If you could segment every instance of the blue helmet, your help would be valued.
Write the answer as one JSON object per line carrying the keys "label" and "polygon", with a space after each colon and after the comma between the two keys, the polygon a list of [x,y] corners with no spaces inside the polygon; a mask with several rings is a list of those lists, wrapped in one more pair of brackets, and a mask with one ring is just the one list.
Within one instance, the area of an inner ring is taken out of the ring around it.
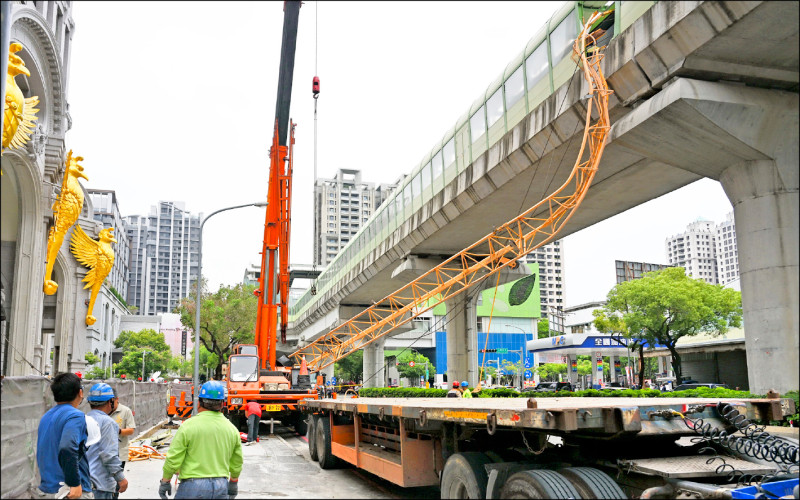
{"label": "blue helmet", "polygon": [[468,387],[469,385],[468,381],[462,381],[461,383],[461,387]]}
{"label": "blue helmet", "polygon": [[208,381],[201,386],[201,389],[198,397],[203,399],[218,400],[224,400],[226,395],[226,390],[225,386],[222,382],[216,381]]}
{"label": "blue helmet", "polygon": [[104,402],[114,398],[114,394],[113,390],[109,384],[105,383],[96,383],[91,387],[88,398],[88,402]]}

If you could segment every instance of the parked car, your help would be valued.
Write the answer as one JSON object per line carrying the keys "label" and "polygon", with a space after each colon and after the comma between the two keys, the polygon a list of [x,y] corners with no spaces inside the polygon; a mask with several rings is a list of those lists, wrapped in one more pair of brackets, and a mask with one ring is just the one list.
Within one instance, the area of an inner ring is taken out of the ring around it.
{"label": "parked car", "polygon": [[674,388],[674,391],[679,391],[683,390],[696,389],[703,387],[714,388],[721,388],[726,389],[730,388],[725,384],[717,383],[683,383]]}
{"label": "parked car", "polygon": [[572,383],[568,382],[541,382],[538,386],[531,388],[531,387],[523,389],[522,393],[523,392],[553,392],[565,390],[568,391],[573,391]]}

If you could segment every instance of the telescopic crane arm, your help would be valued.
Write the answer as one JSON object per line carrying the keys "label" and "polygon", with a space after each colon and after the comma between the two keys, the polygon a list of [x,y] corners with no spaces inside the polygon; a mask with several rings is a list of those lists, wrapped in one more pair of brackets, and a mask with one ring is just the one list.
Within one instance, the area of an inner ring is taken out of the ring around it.
{"label": "telescopic crane arm", "polygon": [[257,291],[258,305],[255,332],[255,343],[258,347],[261,369],[275,369],[278,320],[278,309],[280,309],[280,325],[282,341],[285,342],[286,325],[288,321],[288,286],[289,278],[288,263],[291,207],[291,197],[293,126],[289,119],[299,12],[301,1],[285,1],[284,6],[284,19],[273,140],[270,150],[270,164],[266,215],[262,253],[261,272]]}

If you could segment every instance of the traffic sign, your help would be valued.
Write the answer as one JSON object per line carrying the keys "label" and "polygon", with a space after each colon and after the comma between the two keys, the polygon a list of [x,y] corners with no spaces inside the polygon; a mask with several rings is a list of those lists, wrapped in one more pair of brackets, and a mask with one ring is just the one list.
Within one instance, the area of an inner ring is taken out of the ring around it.
{"label": "traffic sign", "polygon": [[409,362],[409,365],[410,367],[414,367],[415,366],[415,362],[413,360]]}
{"label": "traffic sign", "polygon": [[531,371],[530,370],[526,370],[524,373],[524,377],[529,379],[532,378],[533,375]]}
{"label": "traffic sign", "polygon": [[532,366],[531,362],[530,361],[526,359],[524,363],[524,367],[527,369],[531,368]]}
{"label": "traffic sign", "polygon": [[337,380],[337,379],[334,375],[330,380],[332,384],[335,384]]}
{"label": "traffic sign", "polygon": [[497,351],[497,353],[501,353],[503,354],[508,353],[508,349],[506,348],[498,348]]}

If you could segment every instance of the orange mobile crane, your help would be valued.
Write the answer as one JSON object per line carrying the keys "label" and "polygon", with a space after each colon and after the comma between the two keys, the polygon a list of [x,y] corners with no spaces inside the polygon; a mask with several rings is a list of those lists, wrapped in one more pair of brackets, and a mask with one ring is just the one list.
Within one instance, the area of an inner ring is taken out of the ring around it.
{"label": "orange mobile crane", "polygon": [[[270,166],[268,186],[268,202],[263,238],[261,270],[258,289],[254,292],[258,299],[254,344],[236,345],[223,370],[227,383],[226,405],[223,410],[234,424],[241,428],[245,424],[244,407],[248,402],[255,401],[272,417],[294,426],[297,433],[306,434],[306,423],[296,404],[306,398],[317,399],[317,392],[312,390],[309,376],[304,362],[292,365],[288,358],[277,359],[277,337],[280,324],[281,342],[285,342],[288,318],[289,250],[291,207],[291,192],[293,163],[294,125],[289,118],[300,1],[285,1],[284,6],[284,18],[274,132],[270,155]],[[178,403],[172,396],[168,410],[170,416],[187,417],[191,407],[191,400],[187,403],[183,393]]]}

